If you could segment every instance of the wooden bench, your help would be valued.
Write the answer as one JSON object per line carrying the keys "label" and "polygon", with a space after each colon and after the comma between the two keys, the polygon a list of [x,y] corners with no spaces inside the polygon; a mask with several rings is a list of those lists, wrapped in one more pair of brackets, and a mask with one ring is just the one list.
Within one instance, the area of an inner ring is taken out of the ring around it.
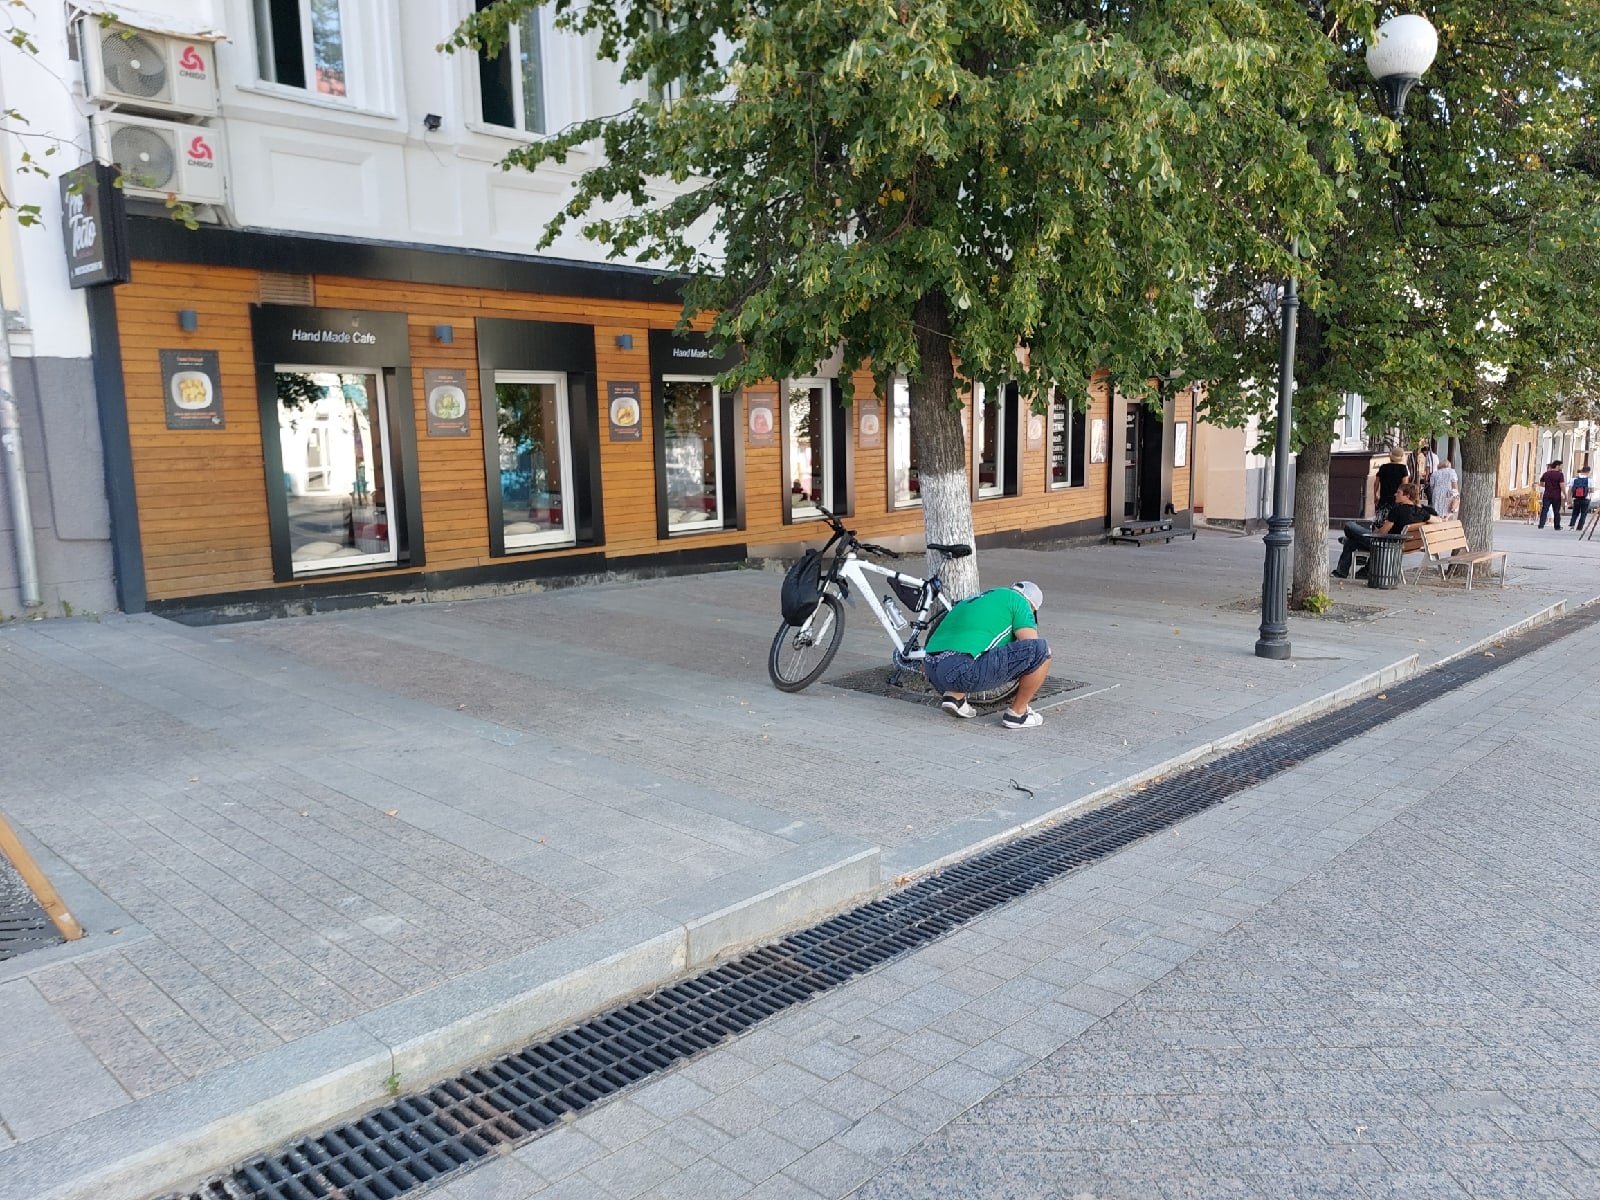
{"label": "wooden bench", "polygon": [[1464,526],[1458,521],[1420,526],[1426,546],[1424,568],[1432,566],[1439,570],[1441,581],[1445,581],[1449,569],[1458,566],[1464,568],[1467,589],[1471,590],[1475,565],[1499,562],[1499,580],[1501,588],[1505,586],[1507,553],[1502,551],[1473,551],[1468,547]]}

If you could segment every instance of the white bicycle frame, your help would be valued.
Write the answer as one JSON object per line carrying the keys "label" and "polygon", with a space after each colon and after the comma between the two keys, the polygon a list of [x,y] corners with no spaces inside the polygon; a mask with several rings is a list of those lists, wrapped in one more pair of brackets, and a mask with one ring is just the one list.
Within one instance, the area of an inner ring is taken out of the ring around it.
{"label": "white bicycle frame", "polygon": [[887,580],[897,580],[904,585],[921,591],[927,581],[858,557],[854,551],[849,551],[839,573],[852,586],[854,595],[863,598],[885,632],[894,644],[896,655],[904,661],[919,661],[925,657],[925,648],[920,646],[907,653],[905,633],[911,631],[919,620],[924,619],[940,606],[948,612],[952,606],[942,590],[938,592],[928,609],[911,613],[903,629],[897,628],[890,619],[877,589],[869,579],[869,574],[882,576]]}

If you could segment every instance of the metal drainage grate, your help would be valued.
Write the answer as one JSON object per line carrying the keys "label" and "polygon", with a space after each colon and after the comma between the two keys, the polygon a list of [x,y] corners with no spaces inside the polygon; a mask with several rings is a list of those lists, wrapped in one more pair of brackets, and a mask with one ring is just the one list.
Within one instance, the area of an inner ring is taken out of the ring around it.
{"label": "metal drainage grate", "polygon": [[746,1030],[773,1015],[934,940],[964,923],[1194,814],[1567,635],[1600,621],[1600,605],[1507,642],[1494,653],[1457,661],[1388,689],[1384,699],[1367,699],[1174,775],[1085,815],[972,858],[931,877],[640,1000],[621,1005],[541,1042],[416,1095],[405,1096],[349,1123],[255,1159],[187,1194],[189,1200],[388,1200],[472,1166],[498,1150],[529,1139],[607,1097]]}
{"label": "metal drainage grate", "polygon": [[29,951],[61,944],[63,940],[54,925],[5,856],[0,855],[0,961],[5,961]]}
{"label": "metal drainage grate", "polygon": [[[867,694],[904,700],[927,706],[937,706],[942,695],[930,687],[925,678],[919,671],[906,671],[901,685],[891,684],[892,672],[884,667],[874,667],[827,680],[828,685]],[[1045,709],[1067,698],[1071,692],[1087,687],[1087,682],[1048,676],[1041,685],[1031,707]],[[975,700],[974,704],[980,709],[998,711],[1006,701],[1002,700],[986,703]]]}

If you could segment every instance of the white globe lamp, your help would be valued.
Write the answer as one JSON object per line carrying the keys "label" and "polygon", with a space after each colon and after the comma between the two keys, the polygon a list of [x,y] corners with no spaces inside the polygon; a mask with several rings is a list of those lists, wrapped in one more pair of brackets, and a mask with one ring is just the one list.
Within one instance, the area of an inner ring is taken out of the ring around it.
{"label": "white globe lamp", "polygon": [[1407,14],[1394,17],[1378,28],[1375,42],[1367,51],[1366,62],[1370,72],[1383,88],[1390,116],[1397,120],[1403,115],[1406,98],[1413,87],[1435,59],[1438,47],[1437,33],[1429,21],[1421,15]]}

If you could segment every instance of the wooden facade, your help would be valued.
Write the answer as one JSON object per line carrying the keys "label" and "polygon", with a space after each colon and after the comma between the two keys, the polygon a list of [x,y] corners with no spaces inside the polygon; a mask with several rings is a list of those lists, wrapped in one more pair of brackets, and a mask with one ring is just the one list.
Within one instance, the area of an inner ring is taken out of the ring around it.
{"label": "wooden facade", "polygon": [[[653,438],[659,399],[652,388],[651,331],[672,330],[680,312],[676,297],[631,275],[627,287],[608,287],[603,267],[573,268],[549,290],[532,290],[525,275],[502,287],[486,257],[414,249],[397,256],[262,234],[217,235],[174,252],[171,231],[148,229],[136,236],[132,281],[116,289],[114,309],[134,492],[120,506],[135,519],[145,590],[154,608],[258,599],[286,590],[381,592],[421,575],[459,585],[504,583],[545,575],[736,559],[820,540],[815,523],[786,521],[784,437],[755,438],[740,419],[738,475],[724,471],[723,486],[738,482],[734,521],[719,530],[662,536],[660,438]],[[405,322],[404,361],[394,362],[393,385],[410,418],[406,470],[387,484],[407,488],[414,544],[398,564],[306,577],[289,573],[271,502],[277,436],[263,424],[264,364],[254,316],[279,295],[287,270],[305,309],[394,315]],[[480,319],[554,323],[592,339],[593,387],[582,399],[598,468],[595,521],[602,533],[588,544],[495,554],[489,532],[490,471],[477,330]],[[1007,494],[973,501],[978,543],[1020,543],[1030,536],[1092,536],[1112,525],[1113,472],[1123,471],[1119,400],[1103,382],[1092,389],[1085,425],[1104,421],[1107,462],[1087,462],[1081,486],[1051,488],[1050,420],[1030,444],[1027,409],[1013,400],[1005,420],[1014,451]],[[890,507],[893,440],[887,399],[877,397],[884,422],[878,437],[864,439],[853,409],[844,413],[850,445],[848,509],[853,527],[872,540],[920,537],[921,509]],[[222,425],[172,428],[162,352],[215,353]],[[471,436],[429,436],[422,375],[431,369],[459,372],[473,419]],[[1174,422],[1194,432],[1190,396],[1182,391],[1166,407],[1161,492],[1167,511],[1186,514],[1190,467],[1171,465]],[[643,436],[613,441],[607,426],[609,385],[638,384]],[[855,379],[858,397],[874,398],[870,375]]]}

